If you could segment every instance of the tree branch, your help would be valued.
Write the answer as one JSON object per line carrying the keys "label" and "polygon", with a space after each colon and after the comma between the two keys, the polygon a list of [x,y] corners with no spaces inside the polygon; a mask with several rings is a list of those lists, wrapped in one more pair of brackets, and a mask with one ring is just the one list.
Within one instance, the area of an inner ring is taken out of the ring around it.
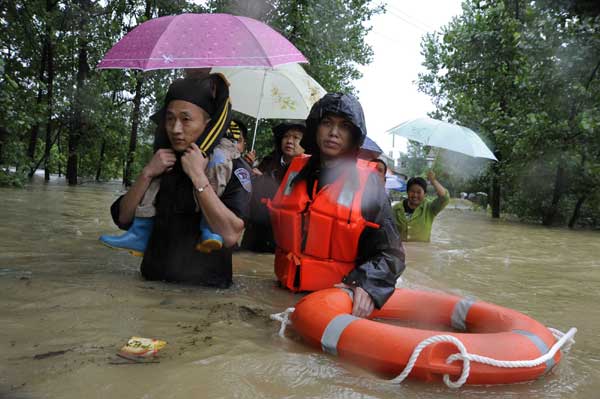
{"label": "tree branch", "polygon": [[594,78],[597,72],[600,68],[600,60],[599,60],[596,66],[593,70],[589,78],[585,87],[586,87],[586,90],[588,90],[590,85]]}

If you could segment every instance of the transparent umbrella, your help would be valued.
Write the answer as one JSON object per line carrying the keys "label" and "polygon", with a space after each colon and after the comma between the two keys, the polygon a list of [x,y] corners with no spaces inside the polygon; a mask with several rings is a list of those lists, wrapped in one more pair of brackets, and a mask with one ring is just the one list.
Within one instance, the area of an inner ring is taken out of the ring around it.
{"label": "transparent umbrella", "polygon": [[388,133],[406,138],[423,144],[429,146],[441,148],[465,154],[470,156],[497,160],[493,153],[473,130],[462,126],[426,117],[405,122],[393,128],[388,130]]}

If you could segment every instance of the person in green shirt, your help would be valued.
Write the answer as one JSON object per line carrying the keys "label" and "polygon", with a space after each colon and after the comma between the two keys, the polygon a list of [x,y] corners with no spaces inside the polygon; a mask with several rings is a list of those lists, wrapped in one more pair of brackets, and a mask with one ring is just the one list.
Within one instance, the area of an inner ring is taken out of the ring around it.
{"label": "person in green shirt", "polygon": [[447,205],[450,199],[448,191],[438,182],[433,171],[428,171],[427,178],[436,190],[437,197],[433,200],[426,199],[427,182],[422,177],[414,177],[410,179],[407,184],[407,190],[408,198],[393,206],[393,211],[396,225],[401,235],[402,241],[417,241],[430,242],[432,224],[434,219]]}

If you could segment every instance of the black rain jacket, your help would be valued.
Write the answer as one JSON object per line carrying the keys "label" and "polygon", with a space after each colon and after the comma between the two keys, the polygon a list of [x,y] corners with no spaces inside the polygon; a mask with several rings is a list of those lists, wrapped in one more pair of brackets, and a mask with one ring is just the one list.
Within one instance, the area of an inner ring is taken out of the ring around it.
{"label": "black rain jacket", "polygon": [[[377,308],[381,308],[393,293],[396,281],[405,268],[405,255],[400,236],[396,228],[391,207],[383,185],[378,175],[374,171],[368,178],[362,199],[361,210],[364,218],[369,221],[378,224],[379,228],[366,227],[359,240],[355,269],[343,278],[343,282],[349,285],[361,287],[369,293]],[[312,155],[315,162],[310,163],[296,178],[307,180],[307,187],[313,187],[314,181],[318,180],[318,190],[337,179],[345,170],[355,164],[355,159],[350,159],[330,169],[321,169],[314,156],[318,151],[316,140],[316,130],[322,118],[328,114],[340,115],[349,120],[354,126],[354,143],[358,149],[362,144],[367,134],[364,116],[360,103],[351,95],[331,92],[318,101],[312,108],[306,121],[307,129],[300,144]],[[351,178],[357,178],[357,174],[351,174]]]}

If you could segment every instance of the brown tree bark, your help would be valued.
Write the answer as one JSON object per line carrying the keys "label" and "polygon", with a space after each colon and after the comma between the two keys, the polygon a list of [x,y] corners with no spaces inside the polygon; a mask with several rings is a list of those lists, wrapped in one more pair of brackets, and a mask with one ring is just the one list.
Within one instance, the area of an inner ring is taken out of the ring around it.
{"label": "brown tree bark", "polygon": [[547,226],[551,226],[555,221],[556,216],[558,213],[558,205],[562,196],[564,192],[565,180],[565,174],[564,161],[561,156],[558,161],[555,178],[554,188],[551,203],[548,209],[544,212],[542,220],[543,225]]}
{"label": "brown tree bark", "polygon": [[80,1],[79,39],[78,62],[78,69],[76,77],[76,87],[74,99],[71,125],[69,130],[68,145],[68,155],[66,177],[69,185],[76,185],[77,181],[78,173],[77,169],[78,165],[78,154],[79,142],[84,133],[84,129],[82,117],[83,106],[83,100],[85,88],[85,82],[88,76],[90,70],[87,59],[88,55],[88,41],[86,33],[91,5],[89,0]]}
{"label": "brown tree bark", "polygon": [[[33,161],[35,158],[35,151],[37,143],[40,125],[37,121],[31,128],[29,141],[27,154],[29,158]],[[48,43],[45,39],[42,46],[42,54],[38,76],[38,79],[40,83],[44,81],[44,75],[46,70],[47,64]],[[41,84],[38,87],[36,103],[39,107],[43,100],[43,90]]]}
{"label": "brown tree bark", "polygon": [[[59,129],[56,134],[56,138],[57,150],[60,155],[62,151],[61,148],[61,130]],[[60,158],[57,163],[58,169],[57,173],[59,178],[62,177],[62,164]]]}
{"label": "brown tree bark", "polygon": [[102,169],[103,164],[105,156],[106,144],[106,139],[103,139],[101,144],[99,160],[97,166],[97,168],[95,180],[100,183],[100,180]]}
{"label": "brown tree bark", "polygon": [[[550,206],[543,214],[542,223],[546,226],[551,226],[555,221],[556,216],[558,213],[558,205],[566,189],[566,172],[564,164],[564,160],[561,156],[558,161],[552,200]],[[576,124],[576,120],[578,109],[578,104],[572,103],[569,119],[569,127],[571,132],[577,132]],[[572,228],[571,224],[574,224],[579,216],[579,210],[584,201],[586,196],[584,195],[578,200],[573,214],[569,223],[569,227]],[[600,69],[600,60],[592,70],[589,77],[586,82],[585,87],[587,91]],[[573,140],[582,133],[580,131],[563,142],[563,146],[566,146],[569,140]],[[582,161],[582,165],[585,164],[585,155]]]}
{"label": "brown tree bark", "polygon": [[137,142],[137,138],[140,116],[140,107],[142,95],[142,88],[144,77],[142,73],[138,73],[135,91],[135,96],[133,102],[134,106],[132,114],[132,125],[130,135],[129,147],[123,180],[123,184],[128,187],[132,185],[132,170],[135,159],[135,153]]}
{"label": "brown tree bark", "polygon": [[47,36],[49,36],[47,68],[48,75],[47,76],[47,110],[46,133],[44,171],[44,177],[45,181],[50,181],[50,171],[49,167],[50,157],[50,153],[52,145],[52,125],[53,117],[52,119],[53,107],[53,83],[54,75],[53,52],[53,47],[50,28]]}
{"label": "brown tree bark", "polygon": [[0,166],[3,162],[3,146],[8,136],[8,132],[6,128],[4,126],[0,126]]}
{"label": "brown tree bark", "polygon": [[45,148],[44,161],[44,177],[45,181],[50,181],[50,169],[49,171],[50,153],[53,143],[52,138],[53,91],[54,69],[53,31],[52,26],[51,15],[57,3],[56,1],[48,0],[46,2],[46,29],[47,51],[47,111]]}
{"label": "brown tree bark", "polygon": [[[133,102],[134,106],[132,114],[132,126],[130,134],[130,139],[129,146],[123,179],[123,184],[126,186],[131,186],[132,182],[132,171],[134,162],[135,152],[137,144],[137,138],[140,116],[140,107],[142,96],[142,90],[144,78],[143,72],[137,73],[134,101]],[[149,20],[152,16],[152,12],[154,5],[152,0],[146,0],[144,16],[144,21]]]}
{"label": "brown tree bark", "polygon": [[490,204],[492,212],[492,218],[498,219],[500,216],[501,193],[500,174],[500,168],[499,163],[501,160],[501,156],[499,151],[494,151],[494,154],[499,161],[492,165],[492,178],[490,194]]}
{"label": "brown tree bark", "polygon": [[572,215],[567,226],[571,229],[573,229],[580,215],[580,211],[583,204],[587,198],[587,195],[582,195],[578,200],[574,208],[573,214]]}

